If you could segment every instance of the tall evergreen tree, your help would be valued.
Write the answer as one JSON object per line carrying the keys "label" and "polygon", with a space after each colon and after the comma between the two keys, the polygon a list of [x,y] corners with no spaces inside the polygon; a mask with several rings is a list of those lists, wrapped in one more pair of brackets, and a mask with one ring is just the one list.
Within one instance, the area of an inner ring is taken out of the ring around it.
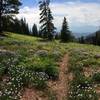
{"label": "tall evergreen tree", "polygon": [[21,30],[22,35],[23,34],[30,35],[30,33],[28,25],[26,22],[26,21],[25,17],[23,20],[23,17],[20,21],[21,28],[20,26]]}
{"label": "tall evergreen tree", "polygon": [[2,30],[8,31],[12,31],[13,28],[12,25],[14,21],[14,20],[12,16],[4,16],[2,19],[3,23],[2,28]]}
{"label": "tall evergreen tree", "polygon": [[69,42],[70,41],[72,36],[71,37],[71,32],[69,30],[68,24],[66,18],[64,16],[64,18],[61,31],[61,41],[64,42]]}
{"label": "tall evergreen tree", "polygon": [[96,40],[96,45],[100,45],[100,30],[98,30],[95,34],[95,40],[96,38],[95,42]]}
{"label": "tall evergreen tree", "polygon": [[12,28],[11,32],[20,33],[21,33],[21,27],[20,20],[19,20],[16,18],[15,18],[13,23],[11,23],[11,26],[8,26]]}
{"label": "tall evergreen tree", "polygon": [[85,44],[83,43],[85,43],[85,39],[84,36],[81,36],[79,39],[79,43]]}
{"label": "tall evergreen tree", "polygon": [[37,25],[35,23],[32,28],[32,34],[33,36],[37,36],[38,38],[39,33],[38,32]]}
{"label": "tall evergreen tree", "polygon": [[3,22],[2,18],[5,16],[13,14],[17,14],[19,10],[19,7],[21,4],[20,0],[0,0],[0,32],[1,34],[3,30],[2,29]]}
{"label": "tall evergreen tree", "polygon": [[15,19],[11,18],[12,19],[5,17],[3,17],[4,22],[3,25],[3,29],[6,31],[15,32],[16,33],[23,34],[30,35],[30,31],[27,23],[26,24],[26,19],[24,18],[23,20],[23,18],[20,20],[16,18]]}
{"label": "tall evergreen tree", "polygon": [[48,40],[52,40],[53,38],[55,28],[53,22],[53,18],[52,13],[49,6],[50,2],[50,0],[44,0],[39,2],[40,6],[39,5],[41,13],[40,14],[40,24],[42,24],[40,28],[40,31],[43,37],[43,38],[47,38]]}
{"label": "tall evergreen tree", "polygon": [[60,38],[60,34],[58,32],[55,36],[55,39],[59,40]]}

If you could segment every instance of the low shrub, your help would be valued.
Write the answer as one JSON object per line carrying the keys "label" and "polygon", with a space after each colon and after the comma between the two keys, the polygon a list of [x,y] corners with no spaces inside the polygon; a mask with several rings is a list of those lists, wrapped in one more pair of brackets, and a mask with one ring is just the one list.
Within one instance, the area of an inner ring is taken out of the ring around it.
{"label": "low shrub", "polygon": [[100,72],[96,73],[92,76],[93,81],[99,83],[100,83]]}
{"label": "low shrub", "polygon": [[0,63],[0,79],[1,81],[2,77],[5,73],[5,69],[7,68]]}
{"label": "low shrub", "polygon": [[49,58],[55,59],[53,60],[58,61],[61,57],[62,56],[61,52],[57,51],[53,51],[49,56],[51,57]]}
{"label": "low shrub", "polygon": [[69,70],[73,72],[77,72],[78,71],[82,72],[83,70],[83,63],[72,63],[74,64],[70,64]]}
{"label": "low shrub", "polygon": [[53,79],[54,80],[58,79],[59,75],[59,72],[58,67],[57,67],[53,65],[49,65],[47,66],[46,67],[45,72],[49,77],[49,79]]}
{"label": "low shrub", "polygon": [[82,61],[84,65],[84,66],[89,67],[87,66],[99,65],[96,59],[92,58],[87,58],[89,59],[86,59]]}

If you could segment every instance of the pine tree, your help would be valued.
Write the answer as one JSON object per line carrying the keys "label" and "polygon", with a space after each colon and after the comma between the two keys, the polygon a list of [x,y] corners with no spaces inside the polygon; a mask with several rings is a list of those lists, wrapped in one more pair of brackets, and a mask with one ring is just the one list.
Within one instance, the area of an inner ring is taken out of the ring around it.
{"label": "pine tree", "polygon": [[35,23],[32,28],[32,34],[33,36],[37,36],[37,38],[39,33],[38,32],[37,26]]}
{"label": "pine tree", "polygon": [[14,21],[14,20],[12,16],[4,16],[2,19],[3,23],[2,28],[2,30],[8,31],[12,31],[13,28],[12,25]]}
{"label": "pine tree", "polygon": [[[3,19],[6,20],[4,22],[5,24],[3,25],[4,29],[3,27],[4,30],[16,33],[23,34],[30,35],[29,27],[27,23],[26,24],[26,19],[24,18],[23,20],[23,18],[20,20],[16,18],[11,20],[7,19]],[[6,24],[6,23],[7,23],[8,24]]]}
{"label": "pine tree", "polygon": [[39,29],[38,33],[38,37],[44,38],[43,37],[41,33],[41,30]]}
{"label": "pine tree", "polygon": [[20,20],[18,20],[17,18],[13,20],[15,21],[13,22],[11,28],[12,26],[12,32],[18,33],[21,34],[22,30],[21,32],[21,27]]}
{"label": "pine tree", "polygon": [[65,17],[64,16],[64,20],[62,25],[61,34],[61,41],[64,42],[69,42],[71,39],[71,32],[69,30],[67,21]]}
{"label": "pine tree", "polygon": [[55,39],[59,40],[60,39],[60,35],[61,34],[57,33],[56,32]]}
{"label": "pine tree", "polygon": [[43,38],[47,38],[48,40],[52,40],[53,38],[55,28],[53,22],[52,23],[53,19],[52,13],[49,6],[50,2],[50,0],[44,0],[39,2],[40,6],[39,5],[41,13],[40,14],[40,24],[42,24],[40,28],[40,31],[43,37]]}
{"label": "pine tree", "polygon": [[2,29],[3,22],[2,18],[5,16],[15,14],[17,14],[19,10],[19,7],[21,4],[20,0],[0,0],[0,32],[1,34],[3,30]]}
{"label": "pine tree", "polygon": [[26,19],[24,18],[23,17],[20,21],[20,23],[21,27],[20,25],[21,30],[21,34],[31,35],[30,34],[30,33],[28,25],[26,22]]}
{"label": "pine tree", "polygon": [[96,30],[95,37],[96,41],[95,39],[96,45],[100,45],[100,30],[98,30],[97,32]]}
{"label": "pine tree", "polygon": [[83,43],[85,43],[85,39],[84,36],[81,36],[79,39],[79,43],[85,44]]}

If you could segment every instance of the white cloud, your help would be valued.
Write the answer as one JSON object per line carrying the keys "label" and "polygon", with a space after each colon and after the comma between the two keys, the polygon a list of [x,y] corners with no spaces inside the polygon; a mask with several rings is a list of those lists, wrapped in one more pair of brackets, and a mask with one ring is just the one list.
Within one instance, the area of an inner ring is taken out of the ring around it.
{"label": "white cloud", "polygon": [[[99,26],[100,24],[100,4],[94,3],[83,3],[78,0],[77,2],[72,2],[60,3],[62,4],[58,3],[55,3],[50,5],[51,8],[54,16],[54,21],[55,25],[58,29],[58,31],[60,26],[61,28],[62,21],[64,16],[67,17],[69,24],[69,25],[75,32],[74,28],[75,30],[75,26],[76,28],[83,27],[84,30],[84,26],[86,26],[90,28],[90,27],[93,28],[93,27],[95,28]],[[20,10],[20,14],[16,15],[19,17],[17,18],[25,17],[30,26],[34,25],[32,24],[34,23],[38,24],[39,27],[39,9],[38,7],[32,8],[31,8],[27,6]]]}
{"label": "white cloud", "polygon": [[20,19],[21,18],[26,18],[26,20],[31,28],[34,23],[39,24],[39,12],[38,8],[37,8],[23,7],[25,8],[21,9],[20,8],[20,13],[16,16]]}

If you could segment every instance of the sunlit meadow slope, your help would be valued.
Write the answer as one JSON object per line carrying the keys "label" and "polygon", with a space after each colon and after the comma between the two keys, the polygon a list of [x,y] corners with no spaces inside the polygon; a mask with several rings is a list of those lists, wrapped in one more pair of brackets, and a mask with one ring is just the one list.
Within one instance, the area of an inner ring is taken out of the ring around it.
{"label": "sunlit meadow slope", "polygon": [[[70,43],[59,43],[61,42],[57,40],[49,41],[45,41],[40,38],[38,38],[30,36],[21,35],[13,33],[6,33],[6,37],[0,37],[0,100],[19,100],[17,99],[24,100],[28,100],[26,99],[22,99],[24,94],[23,90],[27,87],[27,88],[36,89],[33,92],[42,100],[60,100],[56,98],[59,93],[60,89],[54,91],[48,84],[52,81],[53,86],[54,85],[60,86],[62,85],[57,83],[60,81],[59,76],[62,70],[60,69],[60,65],[64,67],[67,67],[58,63],[62,62],[64,55],[68,54],[68,58],[63,59],[68,61],[69,62],[64,61],[64,63],[68,63],[67,66],[68,67],[62,75],[67,76],[68,79],[64,81],[67,84],[68,88],[66,88],[66,89],[68,93],[64,92],[65,96],[63,100],[99,100],[100,96],[100,47],[86,44]],[[42,96],[39,96],[39,94],[36,94],[36,91],[42,91]],[[56,84],[53,84],[53,82],[56,82]]]}

